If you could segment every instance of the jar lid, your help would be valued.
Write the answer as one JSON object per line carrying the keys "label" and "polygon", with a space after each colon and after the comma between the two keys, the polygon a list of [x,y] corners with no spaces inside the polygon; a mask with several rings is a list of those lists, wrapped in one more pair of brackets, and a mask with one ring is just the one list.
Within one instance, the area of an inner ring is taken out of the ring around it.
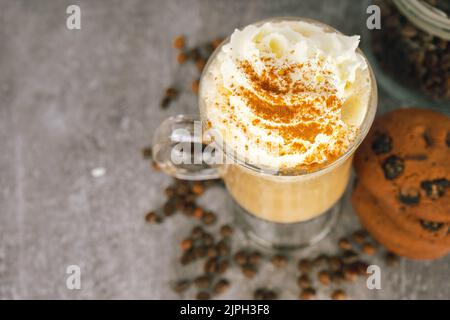
{"label": "jar lid", "polygon": [[446,40],[450,40],[450,18],[445,12],[434,6],[421,0],[393,0],[399,11],[417,27],[433,35]]}

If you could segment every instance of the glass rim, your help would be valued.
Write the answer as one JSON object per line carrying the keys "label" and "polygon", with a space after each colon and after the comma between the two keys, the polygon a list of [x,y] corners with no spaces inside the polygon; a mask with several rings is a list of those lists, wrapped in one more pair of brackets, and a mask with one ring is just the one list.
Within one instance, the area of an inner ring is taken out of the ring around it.
{"label": "glass rim", "polygon": [[[366,113],[361,123],[358,128],[360,131],[354,142],[351,145],[340,157],[316,170],[312,171],[298,170],[298,172],[294,169],[289,169],[284,172],[280,169],[276,170],[267,166],[260,166],[250,163],[238,155],[237,152],[229,152],[234,149],[227,146],[224,140],[221,145],[217,143],[217,146],[223,154],[233,160],[233,164],[237,164],[251,171],[272,176],[287,177],[310,176],[322,174],[327,172],[340,165],[351,156],[367,135],[374,120],[378,103],[378,93],[375,75],[367,58],[359,47],[355,50],[364,60],[367,65],[369,73],[370,85],[371,90]],[[327,24],[310,18],[290,16],[282,16],[264,19],[245,26],[253,25],[258,26],[268,22],[298,21],[307,22],[321,27],[327,31],[343,34],[343,33]],[[229,42],[231,36],[227,36],[222,42],[213,52],[209,58],[204,68],[200,77],[200,89],[198,97],[198,102],[201,114],[202,103],[203,103],[201,94],[202,82],[206,73],[223,46]],[[199,114],[204,127],[206,127],[205,119],[202,119],[203,115]]]}
{"label": "glass rim", "polygon": [[442,10],[422,1],[414,0],[393,0],[394,4],[402,14],[408,18],[411,22],[421,29],[439,37],[450,40],[450,17],[447,15],[444,16]]}

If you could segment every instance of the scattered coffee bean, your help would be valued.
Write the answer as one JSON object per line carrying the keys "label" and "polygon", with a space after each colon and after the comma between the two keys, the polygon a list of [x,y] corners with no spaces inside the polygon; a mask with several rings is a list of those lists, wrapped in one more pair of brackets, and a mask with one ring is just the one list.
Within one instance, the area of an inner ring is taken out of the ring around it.
{"label": "scattered coffee bean", "polygon": [[247,259],[250,264],[258,265],[261,262],[262,258],[262,254],[258,251],[253,251],[248,255]]}
{"label": "scattered coffee bean", "polygon": [[391,267],[399,264],[399,257],[395,254],[391,252],[387,252],[385,256],[385,261],[387,265]]}
{"label": "scattered coffee bean", "polygon": [[247,255],[245,251],[241,250],[241,251],[236,252],[234,256],[234,260],[238,265],[242,266],[246,264],[247,262]]}
{"label": "scattered coffee bean", "polygon": [[329,285],[331,281],[330,274],[328,271],[324,270],[320,271],[319,271],[318,275],[318,279],[321,284],[325,285]]}
{"label": "scattered coffee bean", "polygon": [[202,235],[201,239],[203,244],[206,246],[210,246],[214,244],[214,237],[210,234],[206,232],[205,231]]}
{"label": "scattered coffee bean", "polygon": [[188,238],[189,239],[185,239],[181,242],[180,246],[183,251],[184,251],[188,250],[192,248],[193,243],[192,239]]}
{"label": "scattered coffee bean", "polygon": [[287,257],[283,255],[277,254],[272,257],[271,261],[274,266],[278,268],[282,268],[286,266],[287,262]]}
{"label": "scattered coffee bean", "polygon": [[202,291],[198,293],[196,297],[197,300],[210,300],[210,298],[211,298],[209,293],[204,291]]}
{"label": "scattered coffee bean", "polygon": [[307,273],[309,272],[311,268],[311,264],[310,260],[306,259],[300,259],[298,263],[298,270],[303,273]]}
{"label": "scattered coffee bean", "polygon": [[212,274],[217,272],[218,270],[218,262],[216,258],[209,258],[204,264],[204,270],[205,274]]}
{"label": "scattered coffee bean", "polygon": [[174,214],[176,212],[176,208],[173,201],[168,200],[168,201],[165,202],[163,206],[163,212],[166,216],[170,216]]}
{"label": "scattered coffee bean", "polygon": [[211,281],[211,277],[207,275],[201,275],[194,279],[194,283],[195,285],[198,289],[207,289],[210,285]]}
{"label": "scattered coffee bean", "polygon": [[220,260],[217,271],[219,274],[223,274],[228,270],[229,266],[229,261],[227,260],[222,260],[221,262]]}
{"label": "scattered coffee bean", "polygon": [[193,213],[193,216],[198,219],[201,219],[203,216],[204,212],[202,208],[198,207],[196,208],[195,209]]}
{"label": "scattered coffee bean", "polygon": [[313,266],[315,267],[319,267],[328,265],[329,259],[329,257],[325,254],[319,254],[312,262]]}
{"label": "scattered coffee bean", "polygon": [[220,229],[220,234],[224,237],[230,237],[233,233],[233,228],[229,225],[223,225]]}
{"label": "scattered coffee bean", "polygon": [[335,284],[340,284],[346,279],[345,276],[344,272],[341,270],[339,270],[332,273],[331,274],[330,279],[331,277],[331,282]]}
{"label": "scattered coffee bean", "polygon": [[210,258],[214,258],[218,256],[218,252],[216,248],[213,246],[209,246],[207,249],[207,256]]}
{"label": "scattered coffee bean", "polygon": [[356,252],[352,250],[347,250],[343,252],[342,257],[342,261],[347,264],[354,262],[357,260],[358,256]]}
{"label": "scattered coffee bean", "polygon": [[203,223],[206,225],[211,225],[215,223],[216,221],[216,217],[214,213],[210,212],[205,212],[202,218]]}
{"label": "scattered coffee bean", "polygon": [[355,267],[351,265],[347,265],[346,267],[345,265],[344,272],[343,270],[345,280],[352,282],[356,280],[358,276],[358,272]]}
{"label": "scattered coffee bean", "polygon": [[193,182],[192,188],[192,192],[197,195],[199,195],[203,194],[205,190],[204,186],[200,183],[199,182],[195,182],[194,184]]}
{"label": "scattered coffee bean", "polygon": [[206,63],[206,60],[202,58],[197,58],[199,59],[196,59],[195,63],[198,71],[201,72],[202,72],[204,67],[205,67]]}
{"label": "scattered coffee bean", "polygon": [[303,290],[302,290],[299,296],[301,300],[310,300],[315,299],[316,295],[316,291],[312,288],[307,288]]}
{"label": "scattered coffee bean", "polygon": [[339,248],[340,248],[344,250],[348,250],[352,249],[352,245],[350,241],[346,238],[341,238],[340,240],[339,238],[338,244]]}
{"label": "scattered coffee bean", "polygon": [[188,60],[188,56],[183,52],[181,52],[177,54],[177,61],[179,64],[183,64]]}
{"label": "scattered coffee bean", "polygon": [[199,80],[195,79],[196,80],[193,80],[191,85],[191,89],[194,94],[198,94],[199,90]]}
{"label": "scattered coffee bean", "polygon": [[346,294],[343,290],[339,289],[332,292],[331,297],[334,300],[345,300],[347,299],[347,295]]}
{"label": "scattered coffee bean", "polygon": [[180,293],[185,292],[190,286],[190,281],[185,279],[181,279],[183,280],[179,280],[175,283],[173,288],[175,292]]}
{"label": "scattered coffee bean", "polygon": [[374,245],[370,243],[364,243],[362,247],[362,251],[366,254],[370,256],[374,255],[376,251],[376,249]]}
{"label": "scattered coffee bean", "polygon": [[150,147],[146,147],[141,150],[142,156],[145,159],[143,160],[148,160],[152,159],[152,148]]}
{"label": "scattered coffee bean", "polygon": [[194,250],[186,250],[182,255],[180,259],[180,263],[183,265],[186,265],[194,261],[195,259],[195,255],[193,251]]}
{"label": "scattered coffee bean", "polygon": [[228,290],[230,286],[230,282],[228,280],[224,279],[220,279],[214,286],[213,290],[215,294],[221,294]]}
{"label": "scattered coffee bean", "polygon": [[216,248],[219,254],[219,255],[223,256],[227,256],[229,255],[231,250],[230,247],[225,240],[222,239],[217,243]]}
{"label": "scattered coffee bean", "polygon": [[160,218],[154,211],[151,211],[147,213],[145,217],[146,222],[152,224],[157,224],[162,222],[161,216]]}
{"label": "scattered coffee bean", "polygon": [[200,246],[193,249],[194,254],[196,258],[200,259],[206,257],[207,255],[207,251],[205,247],[204,246]]}
{"label": "scattered coffee bean", "polygon": [[178,36],[173,40],[173,47],[176,49],[183,49],[185,45],[185,37],[182,35]]}
{"label": "scattered coffee bean", "polygon": [[203,236],[204,231],[202,227],[200,226],[196,226],[192,229],[191,233],[191,237],[194,239],[198,239]]}
{"label": "scattered coffee bean", "polygon": [[342,260],[338,257],[334,256],[335,257],[330,257],[329,264],[329,266],[332,271],[336,271],[340,270],[343,264]]}
{"label": "scattered coffee bean", "polygon": [[306,289],[311,287],[311,281],[308,275],[307,274],[303,274],[298,277],[297,282],[298,286],[302,289]]}
{"label": "scattered coffee bean", "polygon": [[356,230],[352,235],[352,239],[355,243],[360,244],[361,244],[366,240],[367,236],[367,232],[364,230]]}
{"label": "scattered coffee bean", "polygon": [[241,267],[241,270],[245,277],[249,278],[253,278],[257,273],[257,271],[254,265],[248,264],[246,264]]}
{"label": "scattered coffee bean", "polygon": [[259,300],[273,300],[277,299],[277,295],[275,291],[269,289],[263,288],[258,288],[254,293],[254,299]]}

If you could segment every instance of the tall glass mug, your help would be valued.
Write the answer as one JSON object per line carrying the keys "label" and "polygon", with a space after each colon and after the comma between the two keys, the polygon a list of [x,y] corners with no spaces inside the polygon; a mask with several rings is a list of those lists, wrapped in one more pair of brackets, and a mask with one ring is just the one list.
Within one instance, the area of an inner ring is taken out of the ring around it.
{"label": "tall glass mug", "polygon": [[[206,132],[209,122],[207,115],[203,90],[209,69],[223,46],[231,40],[227,38],[214,52],[206,65],[200,82],[199,103],[200,116],[179,115],[166,119],[156,131],[153,140],[153,158],[163,171],[179,179],[200,180],[222,178],[231,197],[230,201],[237,223],[251,239],[266,247],[281,248],[297,248],[313,244],[325,237],[336,223],[341,207],[341,200],[349,181],[353,154],[368,132],[375,116],[377,104],[377,91],[375,78],[368,62],[358,48],[357,52],[367,63],[369,80],[367,105],[361,107],[366,110],[362,120],[356,137],[346,152],[332,162],[312,172],[290,170],[289,172],[276,171],[252,164],[226,145],[224,141],[214,140],[214,149],[202,149],[201,145],[211,141],[200,131]],[[340,33],[331,27],[310,19],[290,18],[274,18],[253,24],[259,26],[267,22],[293,21],[302,21],[318,26],[329,32]],[[223,164],[212,164],[204,159],[220,151],[228,158]],[[190,161],[175,161],[173,156],[182,150],[181,158],[186,159],[186,153]],[[199,161],[199,155],[203,160]]]}

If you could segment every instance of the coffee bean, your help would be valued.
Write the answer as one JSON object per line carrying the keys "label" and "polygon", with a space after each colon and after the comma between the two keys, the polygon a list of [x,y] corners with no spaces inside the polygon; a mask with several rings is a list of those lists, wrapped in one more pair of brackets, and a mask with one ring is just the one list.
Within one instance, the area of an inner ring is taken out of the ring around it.
{"label": "coffee bean", "polygon": [[218,256],[218,252],[216,248],[213,246],[209,246],[207,249],[207,256],[210,258],[214,258]]}
{"label": "coffee bean", "polygon": [[392,138],[386,134],[382,133],[378,133],[375,137],[371,147],[375,154],[379,155],[380,154],[389,153],[392,149]]}
{"label": "coffee bean", "polygon": [[366,240],[367,236],[367,232],[364,230],[356,230],[352,235],[352,239],[355,243],[360,244],[361,244]]}
{"label": "coffee bean", "polygon": [[207,292],[202,291],[198,293],[196,297],[197,300],[210,300],[211,297],[209,293]]}
{"label": "coffee bean", "polygon": [[385,256],[385,261],[387,265],[391,267],[394,266],[398,265],[399,261],[399,257],[395,254],[391,252],[387,252]]}
{"label": "coffee bean", "polygon": [[319,271],[318,275],[318,279],[321,284],[325,285],[329,285],[331,281],[330,274],[328,271],[324,270],[320,271]]}
{"label": "coffee bean", "polygon": [[194,283],[197,288],[200,289],[206,289],[210,286],[211,280],[211,278],[207,275],[201,275],[194,279]]}
{"label": "coffee bean", "polygon": [[183,251],[184,251],[188,250],[192,248],[193,243],[192,239],[188,238],[189,239],[185,239],[181,242],[180,246]]}
{"label": "coffee bean", "polygon": [[215,285],[213,289],[214,293],[217,294],[221,294],[228,290],[230,286],[230,282],[228,280],[224,279],[220,279]]}
{"label": "coffee bean", "polygon": [[436,232],[440,230],[444,225],[444,223],[436,222],[421,220],[420,219],[420,223],[422,227],[428,231],[432,232]]}
{"label": "coffee bean", "polygon": [[199,90],[200,82],[198,79],[196,79],[192,81],[191,85],[191,89],[194,94],[198,94]]}
{"label": "coffee bean", "polygon": [[174,214],[176,210],[176,208],[173,201],[171,201],[169,200],[165,202],[163,206],[163,212],[166,216],[170,216]]}
{"label": "coffee bean", "polygon": [[193,251],[196,258],[203,258],[207,256],[207,251],[205,247],[204,246],[200,246],[195,248],[194,247]]}
{"label": "coffee bean", "polygon": [[339,289],[332,292],[331,297],[334,300],[345,300],[347,299],[347,295],[346,294],[343,290]]}
{"label": "coffee bean", "polygon": [[164,109],[168,107],[172,101],[172,98],[166,96],[165,95],[161,101],[160,106]]}
{"label": "coffee bean", "polygon": [[204,231],[202,227],[200,226],[196,226],[192,229],[191,233],[191,237],[194,239],[198,239],[203,236]]}
{"label": "coffee bean", "polygon": [[242,250],[235,253],[234,258],[234,260],[237,264],[242,266],[246,264],[247,262],[247,255],[245,251]]}
{"label": "coffee bean", "polygon": [[311,287],[311,281],[308,275],[307,274],[303,274],[298,277],[297,282],[298,286],[302,289],[306,289]]}
{"label": "coffee bean", "polygon": [[154,211],[151,211],[146,214],[145,219],[146,222],[152,224],[157,224],[162,222],[161,216],[160,218]]}
{"label": "coffee bean", "polygon": [[346,238],[341,238],[340,240],[339,238],[338,244],[339,248],[343,249],[344,250],[348,250],[352,249],[352,245],[348,239]]}
{"label": "coffee bean", "polygon": [[190,250],[188,250],[183,253],[180,259],[180,263],[183,265],[186,265],[194,261],[195,259],[195,255],[192,249]]}
{"label": "coffee bean", "polygon": [[224,237],[230,237],[233,233],[233,228],[229,225],[223,225],[220,229],[220,234]]}
{"label": "coffee bean", "polygon": [[344,271],[343,272],[345,280],[352,282],[356,280],[358,276],[358,271],[355,267],[355,266],[351,264],[344,267]]}
{"label": "coffee bean", "polygon": [[219,254],[219,255],[223,256],[227,256],[229,255],[231,251],[230,247],[225,240],[222,239],[217,243],[216,248]]}
{"label": "coffee bean", "polygon": [[356,252],[352,250],[347,250],[343,252],[342,257],[341,257],[343,262],[347,264],[354,262],[357,260],[358,256]]}
{"label": "coffee bean", "polygon": [[282,268],[286,266],[287,262],[287,260],[286,256],[278,254],[272,257],[271,261],[274,266],[278,268]]}
{"label": "coffee bean", "polygon": [[329,259],[329,257],[325,254],[319,254],[312,262],[313,266],[316,267],[324,266],[328,265]]}
{"label": "coffee bean", "polygon": [[193,217],[198,218],[196,219],[201,219],[203,216],[204,212],[202,208],[198,207],[194,209],[193,213]]}
{"label": "coffee bean", "polygon": [[329,261],[329,266],[332,271],[336,271],[340,270],[343,264],[342,260],[340,258],[335,256],[336,257],[331,257]]}
{"label": "coffee bean", "polygon": [[370,243],[364,243],[362,247],[362,251],[366,254],[370,256],[374,255],[376,251],[376,249],[374,245]]}
{"label": "coffee bean", "polygon": [[175,292],[180,293],[185,292],[190,286],[190,281],[185,279],[181,279],[183,280],[179,280],[175,283],[173,288]]}
{"label": "coffee bean", "polygon": [[299,296],[301,300],[310,300],[315,299],[316,295],[316,291],[312,288],[307,288],[303,290],[302,290]]}
{"label": "coffee bean", "polygon": [[204,232],[201,237],[201,242],[202,240],[203,245],[208,246],[210,246],[214,244],[214,239],[212,235],[206,232]]}
{"label": "coffee bean", "polygon": [[254,251],[250,253],[247,258],[249,263],[252,264],[256,265],[260,263],[262,259],[262,254],[258,251]]}
{"label": "coffee bean", "polygon": [[311,264],[310,260],[306,259],[300,259],[298,263],[298,270],[303,273],[307,273],[309,272],[311,268]]}
{"label": "coffee bean", "polygon": [[241,270],[245,277],[249,278],[253,278],[257,273],[257,271],[254,265],[248,264],[246,264],[241,267]]}
{"label": "coffee bean", "polygon": [[403,173],[404,169],[404,163],[403,159],[393,155],[385,159],[382,163],[382,170],[383,168],[385,178],[389,180],[392,180],[398,177]]}
{"label": "coffee bean", "polygon": [[183,52],[181,52],[177,54],[177,61],[179,64],[183,64],[188,60],[188,56]]}
{"label": "coffee bean", "polygon": [[343,271],[341,270],[339,270],[334,272],[330,274],[331,281],[332,283],[337,284],[341,284],[345,279],[345,275]]}
{"label": "coffee bean", "polygon": [[185,37],[182,35],[178,36],[173,40],[173,47],[176,49],[180,49],[184,48],[185,44]]}
{"label": "coffee bean", "polygon": [[145,161],[146,160],[152,159],[152,148],[150,147],[146,147],[141,150],[142,155]]}
{"label": "coffee bean", "polygon": [[199,182],[194,182],[191,189],[194,194],[199,195],[203,194],[205,190],[204,186]]}
{"label": "coffee bean", "polygon": [[218,270],[218,262],[216,258],[209,258],[204,264],[204,270],[205,274],[212,274],[217,272]]}
{"label": "coffee bean", "polygon": [[216,221],[216,217],[214,213],[210,212],[205,212],[202,218],[203,223],[206,225],[211,225],[215,223]]}
{"label": "coffee bean", "polygon": [[229,266],[229,261],[227,260],[223,260],[219,263],[217,272],[220,274],[222,274],[226,272],[228,270]]}
{"label": "coffee bean", "polygon": [[259,300],[272,300],[277,299],[277,293],[274,291],[269,289],[263,288],[258,288],[254,293],[254,299]]}

